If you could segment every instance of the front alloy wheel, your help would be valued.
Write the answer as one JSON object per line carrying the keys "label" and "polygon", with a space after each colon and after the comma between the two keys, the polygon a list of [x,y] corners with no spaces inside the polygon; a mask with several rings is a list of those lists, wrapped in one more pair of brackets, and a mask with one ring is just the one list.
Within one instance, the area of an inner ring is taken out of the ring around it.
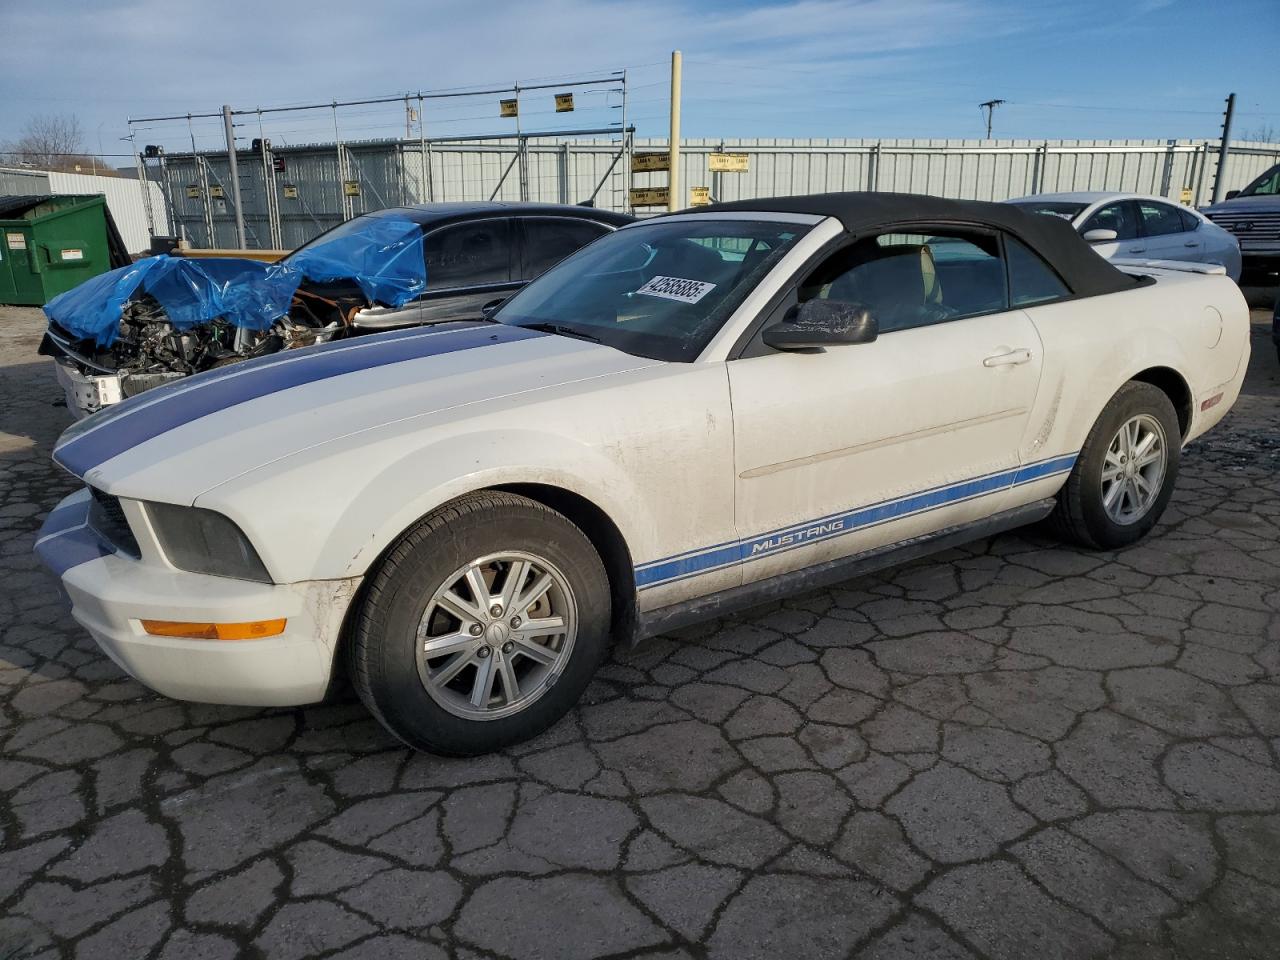
{"label": "front alloy wheel", "polygon": [[480,557],[454,571],[433,594],[420,621],[417,634],[422,646],[417,668],[424,687],[435,702],[454,715],[475,721],[504,718],[529,706],[553,685],[574,650],[577,613],[572,589],[563,573],[547,560],[529,553],[507,552]]}
{"label": "front alloy wheel", "polygon": [[590,539],[564,515],[537,501],[505,491],[490,490],[466,495],[429,513],[401,536],[367,580],[349,652],[351,680],[366,707],[397,737],[417,749],[448,755],[472,755],[496,750],[540,733],[565,714],[578,700],[607,651],[612,617],[610,587],[604,566]]}

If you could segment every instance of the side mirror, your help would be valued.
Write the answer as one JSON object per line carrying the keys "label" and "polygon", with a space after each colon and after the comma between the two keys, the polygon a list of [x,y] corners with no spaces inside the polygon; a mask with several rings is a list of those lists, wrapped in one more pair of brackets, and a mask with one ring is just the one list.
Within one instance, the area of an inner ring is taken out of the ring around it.
{"label": "side mirror", "polygon": [[812,300],[801,305],[791,318],[765,328],[762,334],[763,343],[775,349],[785,351],[812,350],[829,346],[872,342],[878,338],[878,322],[866,307],[859,303],[825,300]]}
{"label": "side mirror", "polygon": [[1093,229],[1086,231],[1083,235],[1083,239],[1091,243],[1098,243],[1113,242],[1118,239],[1118,235],[1117,231],[1109,229]]}
{"label": "side mirror", "polygon": [[509,297],[504,297],[487,302],[481,308],[481,313],[482,317],[488,318],[500,307],[504,304]]}
{"label": "side mirror", "polygon": [[1240,195],[1240,190],[1227,190],[1225,197],[1226,200],[1231,200]]}

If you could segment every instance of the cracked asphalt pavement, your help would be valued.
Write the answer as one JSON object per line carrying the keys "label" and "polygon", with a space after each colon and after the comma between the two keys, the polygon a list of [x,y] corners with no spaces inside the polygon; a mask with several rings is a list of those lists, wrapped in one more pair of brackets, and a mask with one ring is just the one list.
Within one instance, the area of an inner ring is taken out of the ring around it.
{"label": "cracked asphalt pavement", "polygon": [[43,515],[77,485],[48,462],[50,445],[69,420],[47,360],[37,357],[38,311],[0,309],[0,958],[220,958],[777,958],[1275,958],[1280,952],[1280,374],[1262,311],[1255,311],[1254,362],[1244,396],[1223,426],[1187,450],[1177,493],[1155,536],[1124,552],[1087,553],[1029,533],[1005,536],[616,652],[578,710],[542,737],[496,756],[458,761],[407,753],[352,699],[301,709],[241,709],[166,701],[125,676],[77,625],[30,549]]}

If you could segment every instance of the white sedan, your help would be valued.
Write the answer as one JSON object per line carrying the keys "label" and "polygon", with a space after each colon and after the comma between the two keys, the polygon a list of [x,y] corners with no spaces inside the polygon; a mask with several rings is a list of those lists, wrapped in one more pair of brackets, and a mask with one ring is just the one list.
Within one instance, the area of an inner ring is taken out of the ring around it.
{"label": "white sedan", "polygon": [[1248,354],[1249,312],[1234,282],[1211,269],[1121,271],[1096,256],[1067,223],[1004,205],[889,194],[835,194],[732,203],[632,224],[593,243],[516,294],[483,322],[446,323],[262,357],[153,390],[69,427],[53,458],[87,484],[48,515],[35,549],[68,590],[76,618],[126,671],[167,696],[212,702],[287,705],[321,700],[341,662],[369,710],[407,744],[443,754],[493,750],[546,729],[577,701],[612,641],[634,639],[1045,518],[1070,540],[1106,550],[1132,543],[1151,531],[1173,492],[1182,447],[1218,422],[1238,397]]}
{"label": "white sedan", "polygon": [[1233,280],[1240,281],[1242,263],[1239,244],[1235,236],[1196,211],[1170,202],[1167,198],[1101,191],[1083,191],[1043,194],[1006,201],[1029,211],[1059,217],[1070,222],[1104,259],[1136,262],[1187,261],[1222,266]]}

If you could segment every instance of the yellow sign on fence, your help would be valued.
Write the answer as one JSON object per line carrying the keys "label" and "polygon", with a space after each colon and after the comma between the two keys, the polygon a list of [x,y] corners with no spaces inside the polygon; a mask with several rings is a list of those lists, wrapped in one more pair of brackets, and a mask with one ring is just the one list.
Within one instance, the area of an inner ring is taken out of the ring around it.
{"label": "yellow sign on fence", "polygon": [[518,116],[518,99],[502,99],[500,102],[500,116],[505,118]]}
{"label": "yellow sign on fence", "polygon": [[710,193],[710,188],[705,186],[695,186],[690,189],[690,206],[702,206],[711,204]]}
{"label": "yellow sign on fence", "polygon": [[742,153],[731,153],[713,152],[708,155],[708,169],[712,172],[747,172],[749,164],[748,154]]}
{"label": "yellow sign on fence", "polygon": [[196,185],[188,185],[186,188],[186,196],[190,199],[198,199],[200,194],[199,187]]}
{"label": "yellow sign on fence", "polygon": [[555,108],[556,112],[570,112],[574,110],[574,97],[573,93],[560,93],[555,95]]}
{"label": "yellow sign on fence", "polygon": [[652,206],[666,206],[669,202],[669,190],[666,186],[658,188],[631,188],[630,193],[630,200],[633,207]]}
{"label": "yellow sign on fence", "polygon": [[643,152],[633,154],[632,161],[632,172],[647,172],[666,171],[670,169],[670,155],[665,152]]}
{"label": "yellow sign on fence", "polygon": [[210,189],[210,196],[215,199],[223,199],[224,195],[224,188],[220,185],[215,184]]}
{"label": "yellow sign on fence", "polygon": [[1190,206],[1192,204],[1193,196],[1192,189],[1188,187],[1181,188],[1180,197],[1180,202],[1181,204]]}
{"label": "yellow sign on fence", "polygon": [[345,196],[353,197],[361,195],[360,184],[358,180],[343,180],[343,191]]}
{"label": "yellow sign on fence", "polygon": [[294,199],[298,198],[299,192],[297,186],[292,184],[285,184],[283,187],[283,196],[287,199]]}

